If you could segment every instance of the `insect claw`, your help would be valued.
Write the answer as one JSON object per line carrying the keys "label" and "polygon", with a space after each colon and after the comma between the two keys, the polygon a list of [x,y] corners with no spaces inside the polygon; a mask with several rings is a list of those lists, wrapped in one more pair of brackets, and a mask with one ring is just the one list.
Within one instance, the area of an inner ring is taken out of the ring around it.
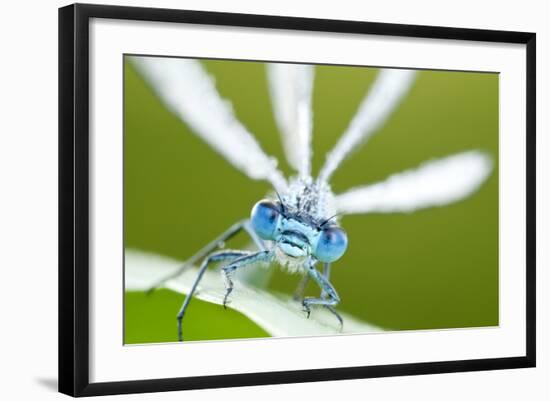
{"label": "insect claw", "polygon": [[224,297],[223,304],[224,309],[227,309],[228,297],[231,292],[232,292],[233,288],[228,288]]}
{"label": "insect claw", "polygon": [[306,311],[306,317],[309,319],[311,312],[311,308],[304,302],[302,302],[303,310],[305,313]]}
{"label": "insect claw", "polygon": [[339,332],[342,332],[343,330],[343,323],[344,323],[342,318],[340,315],[333,306],[329,305],[324,305],[324,307],[332,313],[337,319],[339,323]]}

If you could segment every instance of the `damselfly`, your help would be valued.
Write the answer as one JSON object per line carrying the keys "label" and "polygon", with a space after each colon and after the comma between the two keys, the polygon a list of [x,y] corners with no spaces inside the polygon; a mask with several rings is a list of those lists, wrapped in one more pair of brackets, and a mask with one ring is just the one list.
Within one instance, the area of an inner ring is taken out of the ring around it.
{"label": "damselfly", "polygon": [[[345,158],[366,141],[381,127],[407,94],[414,82],[416,71],[403,69],[381,69],[373,85],[316,177],[312,173],[312,96],[315,66],[302,64],[267,63],[266,69],[274,115],[282,137],[286,158],[297,174],[287,180],[277,167],[277,160],[265,154],[251,133],[237,120],[229,103],[220,96],[212,79],[199,61],[190,59],[151,57],[134,57],[135,66],[162,102],[200,137],[231,164],[252,179],[269,181],[275,191],[252,207],[250,218],[238,222],[187,260],[180,270],[158,283],[154,288],[182,272],[188,266],[200,263],[198,274],[177,315],[178,337],[182,341],[182,319],[209,264],[220,262],[226,291],[223,303],[225,307],[233,290],[235,272],[259,263],[271,264],[275,261],[286,270],[303,274],[305,280],[313,280],[321,289],[318,297],[300,297],[305,314],[308,318],[314,306],[326,308],[343,324],[336,308],[341,299],[330,280],[331,265],[345,253],[348,243],[347,235],[339,223],[339,217],[346,214],[408,212],[458,201],[472,194],[489,175],[492,168],[491,157],[479,151],[472,150],[427,162],[414,169],[398,173],[381,182],[351,189],[341,194],[333,194],[329,179]],[[256,251],[216,249],[242,230],[248,234],[256,247]]]}

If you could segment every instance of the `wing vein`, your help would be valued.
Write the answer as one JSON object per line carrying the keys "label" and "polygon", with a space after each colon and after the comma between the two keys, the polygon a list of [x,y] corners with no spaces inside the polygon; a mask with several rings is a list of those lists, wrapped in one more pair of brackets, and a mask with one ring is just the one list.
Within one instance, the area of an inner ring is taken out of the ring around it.
{"label": "wing vein", "polygon": [[134,57],[133,61],[138,70],[165,106],[191,128],[194,133],[205,141],[210,147],[221,155],[231,164],[249,177],[256,180],[267,180],[279,191],[285,191],[287,184],[282,174],[277,168],[277,163],[276,159],[265,154],[252,134],[238,121],[229,102],[223,99],[217,91],[213,80],[197,60],[174,58],[150,57]]}
{"label": "wing vein", "polygon": [[319,174],[319,180],[327,182],[340,164],[350,153],[368,140],[386,121],[408,92],[414,81],[415,70],[387,69],[382,69],[367,95],[362,102],[348,127],[333,149],[328,155],[324,165]]}
{"label": "wing vein", "polygon": [[469,151],[427,162],[415,169],[408,170],[392,175],[384,181],[374,184],[351,189],[344,193],[336,196],[336,207],[339,213],[345,214],[364,213],[381,213],[412,212],[420,209],[444,205],[461,200],[474,193],[487,178],[492,170],[492,159],[484,153],[479,151]]}
{"label": "wing vein", "polygon": [[314,76],[314,67],[310,65],[287,64],[277,63],[268,63],[267,68],[267,74],[274,116],[281,135],[286,157],[289,163],[303,178],[311,175],[311,161],[312,153],[311,149],[312,131],[312,96]]}

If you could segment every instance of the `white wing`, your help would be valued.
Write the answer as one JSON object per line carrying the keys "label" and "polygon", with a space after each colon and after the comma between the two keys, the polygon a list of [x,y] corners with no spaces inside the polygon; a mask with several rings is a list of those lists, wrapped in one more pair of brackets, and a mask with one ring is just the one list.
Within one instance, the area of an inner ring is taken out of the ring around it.
{"label": "white wing", "polygon": [[271,63],[266,66],[274,116],[281,134],[288,163],[303,177],[310,176],[311,170],[312,109],[311,103],[314,75],[314,67],[310,65]]}
{"label": "white wing", "polygon": [[363,213],[377,213],[410,212],[425,208],[444,205],[461,200],[476,191],[489,175],[492,169],[492,159],[484,153],[477,151],[469,151],[422,164],[420,167],[395,174],[382,182],[350,190],[336,197],[336,207],[339,212],[344,214]]}
{"label": "white wing", "polygon": [[392,112],[399,104],[412,85],[415,75],[415,71],[411,70],[387,69],[382,69],[368,94],[362,102],[356,114],[347,129],[331,152],[327,156],[326,161],[319,175],[319,180],[327,182],[336,169],[349,153],[367,140],[377,129],[381,127]]}
{"label": "white wing", "polygon": [[257,180],[264,179],[270,181],[277,191],[283,192],[286,188],[286,181],[280,171],[276,168],[277,162],[274,158],[267,156],[254,138],[235,116],[230,103],[221,98],[215,87],[213,80],[198,61],[194,60],[175,58],[147,57],[134,57],[133,61],[138,70],[149,84],[166,107],[179,117],[201,138],[233,165],[251,178]]}

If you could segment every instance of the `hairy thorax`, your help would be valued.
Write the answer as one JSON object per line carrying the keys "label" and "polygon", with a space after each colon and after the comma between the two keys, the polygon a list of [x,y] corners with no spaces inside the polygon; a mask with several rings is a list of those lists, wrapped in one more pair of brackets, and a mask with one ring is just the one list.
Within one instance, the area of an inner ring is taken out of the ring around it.
{"label": "hairy thorax", "polygon": [[318,222],[322,221],[335,214],[335,206],[334,195],[329,185],[324,182],[313,181],[310,177],[295,177],[290,180],[288,191],[282,196],[284,203],[293,213],[306,219]]}

